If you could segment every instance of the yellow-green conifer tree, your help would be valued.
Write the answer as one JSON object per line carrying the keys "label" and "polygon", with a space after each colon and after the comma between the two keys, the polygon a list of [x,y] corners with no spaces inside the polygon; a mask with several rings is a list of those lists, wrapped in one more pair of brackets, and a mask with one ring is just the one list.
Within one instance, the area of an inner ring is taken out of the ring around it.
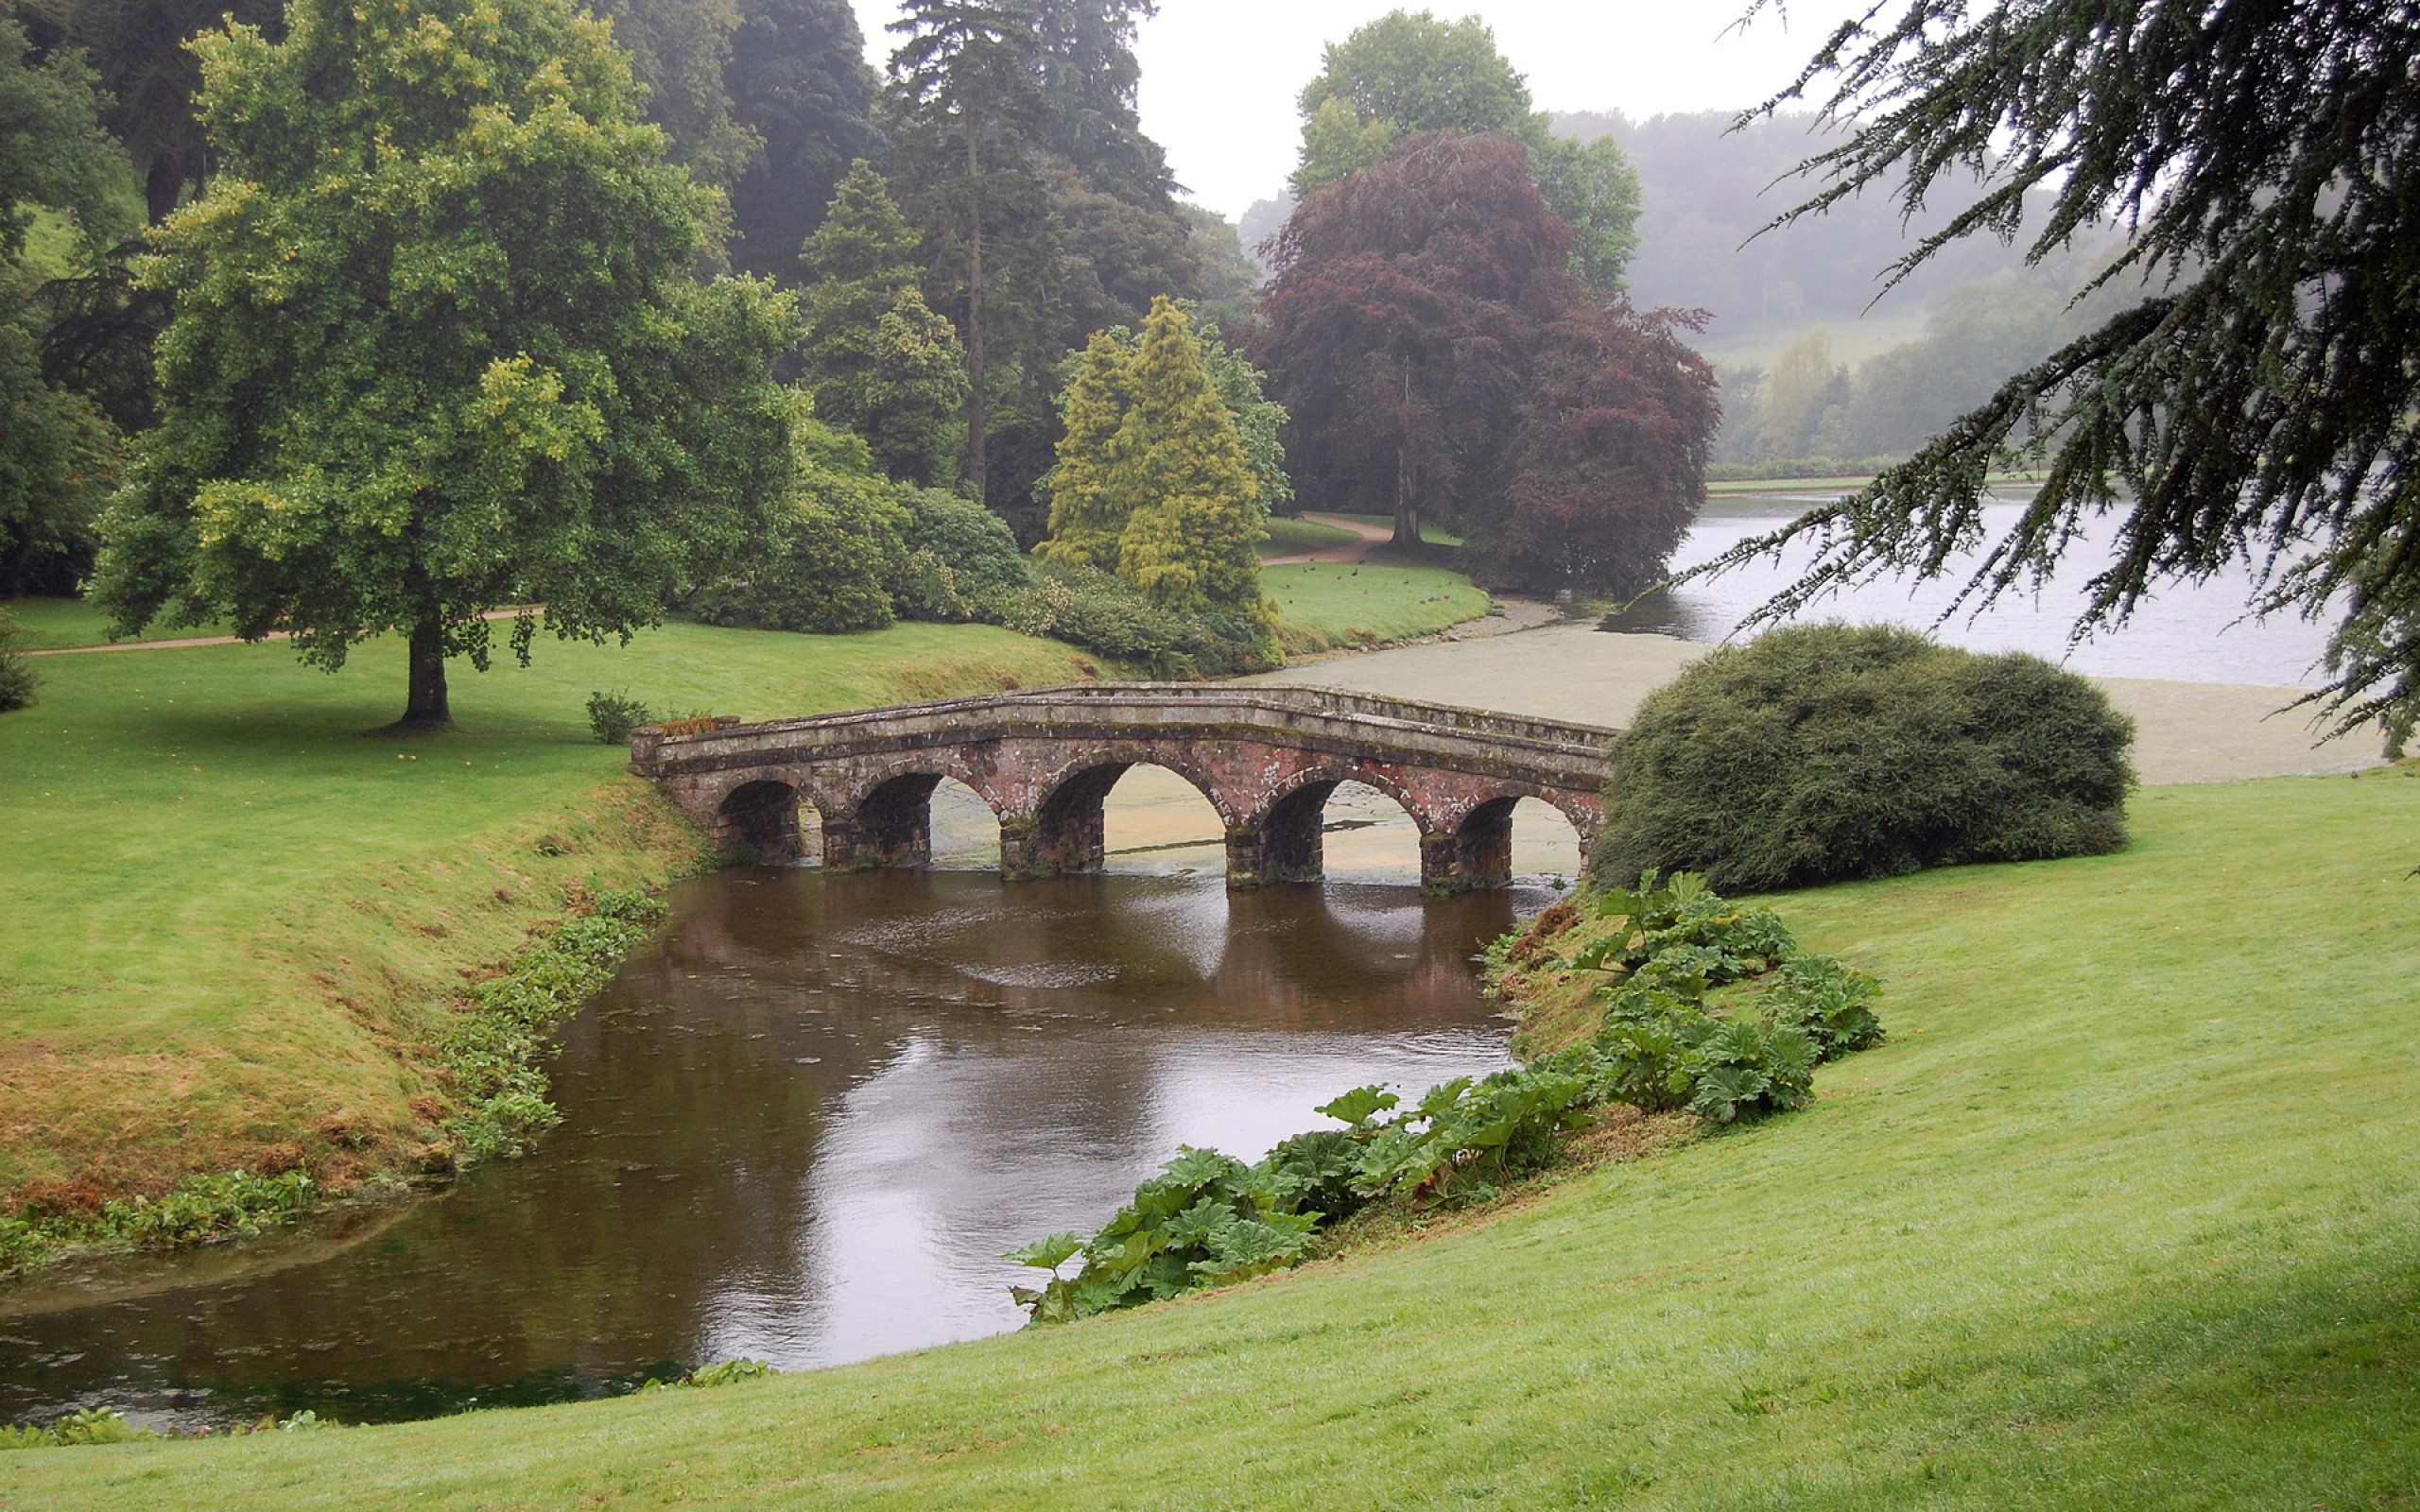
{"label": "yellow-green conifer tree", "polygon": [[1049,562],[1117,571],[1120,536],[1139,500],[1134,489],[1138,475],[1122,450],[1130,437],[1125,424],[1135,404],[1133,360],[1123,344],[1109,331],[1094,334],[1067,387],[1063,418],[1065,436],[1057,445],[1058,465],[1050,475],[1049,535],[1035,550]]}
{"label": "yellow-green conifer tree", "polygon": [[1117,572],[1167,610],[1217,616],[1241,644],[1235,648],[1246,661],[1277,661],[1273,609],[1259,587],[1257,543],[1267,538],[1266,513],[1234,421],[1213,383],[1186,315],[1164,296],[1154,301],[1132,368],[1133,403],[1121,432],[1121,475],[1114,478],[1115,490],[1136,499],[1118,540]]}

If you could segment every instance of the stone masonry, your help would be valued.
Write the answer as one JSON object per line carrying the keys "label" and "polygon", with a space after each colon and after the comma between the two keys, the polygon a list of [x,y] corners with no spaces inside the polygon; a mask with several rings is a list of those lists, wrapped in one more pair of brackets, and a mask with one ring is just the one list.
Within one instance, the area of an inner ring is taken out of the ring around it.
{"label": "stone masonry", "polygon": [[1193,782],[1225,824],[1229,887],[1316,879],[1322,873],[1322,805],[1340,782],[1358,781],[1390,795],[1419,828],[1424,888],[1436,894],[1505,885],[1510,876],[1512,808],[1524,796],[1547,800],[1572,821],[1584,849],[1600,819],[1607,729],[1306,688],[1186,683],[1088,683],[753,725],[721,718],[634,732],[631,764],[709,829],[724,854],[781,861],[800,852],[802,803],[819,813],[827,868],[919,867],[930,858],[929,795],[943,777],[964,782],[999,816],[1003,875],[1028,878],[1099,869],[1103,863],[1103,799],[1132,765],[1162,765]]}

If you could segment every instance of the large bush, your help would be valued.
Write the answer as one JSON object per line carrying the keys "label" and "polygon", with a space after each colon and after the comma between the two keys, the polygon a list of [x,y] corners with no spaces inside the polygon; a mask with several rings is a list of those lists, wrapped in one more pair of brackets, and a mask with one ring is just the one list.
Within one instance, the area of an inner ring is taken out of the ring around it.
{"label": "large bush", "polygon": [[1726,893],[1793,886],[1969,862],[2028,860],[2112,851],[2124,846],[2122,801],[2135,778],[2126,756],[2134,728],[2089,681],[2029,655],[1962,652],[1900,628],[1833,624],[1778,629],[1747,645],[1717,650],[1643,703],[1632,727],[1613,745],[1606,819],[1589,859],[1594,878],[1629,878],[1651,868],[1701,871]]}
{"label": "large bush", "polygon": [[895,619],[893,588],[905,576],[907,513],[896,501],[896,488],[876,472],[871,453],[861,439],[807,418],[795,421],[790,442],[796,476],[717,576],[691,591],[685,608],[704,624],[830,634],[879,628]]}
{"label": "large bush", "polygon": [[898,498],[907,514],[905,572],[896,595],[903,618],[955,623],[970,621],[999,623],[1010,593],[1032,586],[1036,574],[1003,519],[977,502],[945,490],[901,486]]}

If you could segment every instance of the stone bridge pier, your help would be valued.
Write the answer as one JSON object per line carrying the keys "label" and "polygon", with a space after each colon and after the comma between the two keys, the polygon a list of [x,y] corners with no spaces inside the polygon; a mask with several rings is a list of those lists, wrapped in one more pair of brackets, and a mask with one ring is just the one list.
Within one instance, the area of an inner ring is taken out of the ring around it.
{"label": "stone bridge pier", "polygon": [[944,777],[963,782],[991,807],[1000,822],[1002,874],[1019,880],[1099,870],[1105,863],[1104,799],[1135,765],[1166,766],[1201,790],[1224,825],[1230,887],[1317,880],[1322,873],[1323,807],[1340,783],[1358,781],[1388,794],[1410,815],[1420,834],[1423,888],[1435,894],[1502,885],[1511,878],[1512,813],[1522,797],[1539,798],[1564,813],[1586,846],[1600,816],[1607,730],[1309,689],[1194,684],[1088,684],[759,725],[717,721],[643,730],[633,736],[633,770],[651,778],[710,830],[724,854],[783,861],[799,853],[803,807],[819,814],[827,868],[917,867],[930,862],[930,795]]}

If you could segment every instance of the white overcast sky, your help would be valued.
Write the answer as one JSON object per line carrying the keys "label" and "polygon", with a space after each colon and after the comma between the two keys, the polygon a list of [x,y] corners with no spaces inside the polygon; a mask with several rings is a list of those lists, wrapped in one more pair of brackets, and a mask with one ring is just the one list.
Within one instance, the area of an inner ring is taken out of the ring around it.
{"label": "white overcast sky", "polygon": [[[1319,68],[1322,45],[1397,7],[1389,0],[1163,0],[1158,17],[1142,23],[1138,45],[1142,125],[1166,149],[1178,177],[1197,200],[1233,219],[1253,201],[1278,193],[1293,164],[1299,130],[1294,96]],[[1746,0],[1498,0],[1478,5],[1450,1],[1426,8],[1444,17],[1475,12],[1494,27],[1499,50],[1525,75],[1540,109],[1622,110],[1634,118],[1668,112],[1736,108],[1760,100],[1795,73],[1834,24],[1863,6],[1860,0],[1791,0],[1788,27],[1768,12],[1744,32],[1731,28]],[[894,39],[882,28],[898,14],[892,0],[853,0],[879,70]]]}

